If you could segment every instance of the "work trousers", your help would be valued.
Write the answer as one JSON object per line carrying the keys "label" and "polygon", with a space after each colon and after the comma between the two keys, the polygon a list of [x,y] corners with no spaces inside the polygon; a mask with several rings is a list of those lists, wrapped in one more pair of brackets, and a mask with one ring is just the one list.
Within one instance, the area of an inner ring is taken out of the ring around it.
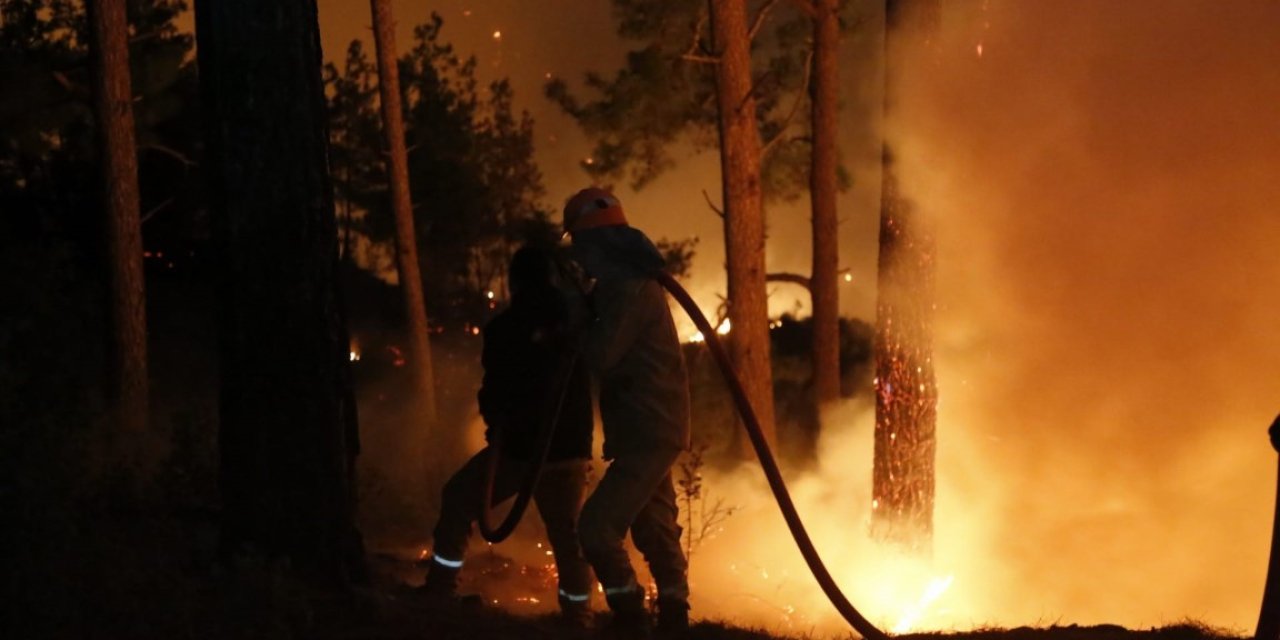
{"label": "work trousers", "polygon": [[637,549],[641,552],[657,584],[659,598],[684,602],[688,600],[687,561],[680,544],[682,530],[678,523],[678,511],[672,479],[671,468],[679,454],[678,449],[621,454],[608,466],[598,486],[585,503],[579,521],[579,532],[583,551],[608,595],[622,597],[639,589],[635,573],[623,543],[628,530]]}
{"label": "work trousers", "polygon": [[[577,526],[585,492],[589,462],[583,458],[546,463],[534,494],[534,501],[545,526],[558,571],[561,602],[581,603],[588,601],[593,585],[590,569],[584,558],[579,542]],[[446,566],[460,567],[464,558],[474,523],[478,520],[488,462],[492,450],[486,447],[474,456],[448,480],[443,489],[441,513],[434,530],[433,554],[437,562]],[[531,463],[502,457],[498,465],[493,492],[493,505],[516,495]]]}

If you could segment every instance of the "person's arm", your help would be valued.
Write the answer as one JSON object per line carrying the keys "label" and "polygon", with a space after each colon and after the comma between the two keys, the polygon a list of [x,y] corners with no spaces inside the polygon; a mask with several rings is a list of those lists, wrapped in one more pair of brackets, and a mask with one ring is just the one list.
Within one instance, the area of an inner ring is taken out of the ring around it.
{"label": "person's arm", "polygon": [[491,325],[485,329],[481,360],[483,375],[481,387],[477,395],[479,410],[486,426],[485,435],[486,442],[491,444],[494,430],[503,428],[507,417],[500,396],[499,390],[501,374],[498,356],[502,350],[496,325]]}

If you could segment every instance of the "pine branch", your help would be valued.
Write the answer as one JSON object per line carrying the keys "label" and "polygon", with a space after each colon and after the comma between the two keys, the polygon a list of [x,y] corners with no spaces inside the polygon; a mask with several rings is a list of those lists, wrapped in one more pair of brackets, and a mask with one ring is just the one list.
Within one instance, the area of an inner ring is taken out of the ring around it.
{"label": "pine branch", "polygon": [[765,278],[766,282],[785,282],[799,285],[808,290],[811,288],[811,278],[800,274],[787,272],[778,272],[776,273],[768,273]]}
{"label": "pine branch", "polygon": [[170,147],[155,143],[143,144],[138,146],[140,150],[153,150],[169,156],[173,158],[182,164],[187,167],[197,166],[197,163],[184,154]]}
{"label": "pine branch", "polygon": [[144,224],[161,211],[173,203],[176,199],[171,197],[149,210],[140,217],[140,224]]}
{"label": "pine branch", "polygon": [[801,85],[797,91],[795,100],[790,111],[776,135],[764,144],[761,153],[762,158],[767,156],[775,146],[784,136],[798,112],[804,98],[808,93],[812,70],[812,61],[815,52],[811,47],[806,56],[804,67],[804,72]]}
{"label": "pine branch", "polygon": [[712,201],[707,191],[703,188],[702,193],[707,205],[717,215],[721,218],[725,218],[725,212],[720,208],[715,205]]}
{"label": "pine branch", "polygon": [[703,44],[702,32],[709,16],[708,12],[705,6],[700,12],[693,29],[691,42],[689,47],[681,57],[682,59],[695,62],[710,64],[718,64],[720,59]]}
{"label": "pine branch", "polygon": [[768,14],[778,0],[769,0],[761,8],[757,14],[748,34],[748,41],[753,41],[761,28]]}

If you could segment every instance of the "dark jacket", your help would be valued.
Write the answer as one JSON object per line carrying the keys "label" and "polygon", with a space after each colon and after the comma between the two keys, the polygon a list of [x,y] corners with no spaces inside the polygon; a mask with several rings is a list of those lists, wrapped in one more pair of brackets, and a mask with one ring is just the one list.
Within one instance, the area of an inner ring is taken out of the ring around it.
{"label": "dark jacket", "polygon": [[595,281],[589,298],[593,319],[587,322],[582,338],[583,355],[598,381],[600,413],[603,425],[605,459],[611,459],[629,453],[688,449],[690,434],[688,379],[680,343],[663,288],[648,274],[662,266],[664,260],[643,232],[627,226],[611,226],[580,230],[573,235],[573,255],[588,277]]}
{"label": "dark jacket", "polygon": [[[504,454],[519,460],[532,460],[539,452],[535,450],[539,432],[554,411],[560,390],[557,383],[570,353],[563,335],[567,314],[564,296],[552,287],[515,294],[510,307],[491,320],[484,329],[482,360],[485,375],[478,396],[480,411],[486,423],[486,439],[491,442],[494,430],[502,430]],[[580,357],[571,373],[548,456],[549,461],[590,458],[593,421],[589,381],[584,364]]]}

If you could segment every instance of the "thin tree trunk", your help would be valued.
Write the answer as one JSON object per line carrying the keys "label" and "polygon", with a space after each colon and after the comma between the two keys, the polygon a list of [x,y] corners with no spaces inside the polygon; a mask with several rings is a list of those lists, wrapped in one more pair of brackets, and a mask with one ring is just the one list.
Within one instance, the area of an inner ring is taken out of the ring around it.
{"label": "thin tree trunk", "polygon": [[397,265],[409,331],[410,363],[413,368],[417,421],[420,430],[415,429],[411,452],[417,459],[425,456],[426,438],[436,418],[436,404],[428,325],[410,194],[407,157],[395,39],[395,26],[390,0],[371,0],[374,36],[378,65],[380,94],[387,154],[387,169],[396,227]]}
{"label": "thin tree trunk", "polygon": [[383,131],[387,140],[387,175],[392,193],[392,209],[396,215],[396,240],[397,266],[410,332],[410,356],[415,363],[416,387],[424,417],[424,433],[435,420],[435,377],[431,368],[431,346],[426,318],[426,305],[422,290],[422,273],[417,255],[417,238],[413,225],[413,212],[408,185],[408,153],[404,145],[404,122],[396,54],[396,20],[392,16],[392,3],[388,0],[370,0],[374,17],[374,44],[378,52],[378,81],[383,111]]}
{"label": "thin tree trunk", "polygon": [[839,42],[837,0],[817,0],[815,7],[818,13],[814,20],[814,43],[812,104],[813,136],[810,179],[812,215],[812,260],[811,297],[813,308],[812,362],[815,399],[819,409],[837,402],[840,396],[840,359],[838,277],[839,266],[837,208],[837,116],[838,100],[837,57]]}
{"label": "thin tree trunk", "polygon": [[[937,391],[932,359],[934,310],[935,246],[933,226],[900,192],[890,144],[886,141],[883,152],[882,197],[879,241],[876,346],[876,413],[873,472],[873,532],[878,538],[926,553],[931,547],[935,485],[936,419]],[[939,0],[887,0],[886,11],[885,121],[897,114],[894,103],[898,80],[911,70],[903,68],[904,46],[930,43],[940,20]]]}
{"label": "thin tree trunk", "polygon": [[129,63],[127,22],[124,0],[91,0],[88,4],[93,65],[95,111],[99,128],[100,156],[105,202],[110,282],[112,378],[110,386],[117,425],[121,431],[137,433],[146,430],[148,414],[147,332],[135,136]]}
{"label": "thin tree trunk", "polygon": [[760,171],[762,145],[758,129],[752,86],[746,4],[743,0],[711,0],[711,10],[714,37],[718,47],[719,63],[715,66],[720,129],[722,183],[725,208],[725,246],[728,281],[728,304],[731,327],[730,350],[738,373],[758,415],[762,429],[771,445],[776,444],[775,420],[765,279],[764,223]]}
{"label": "thin tree trunk", "polygon": [[353,461],[358,445],[349,374],[348,349],[337,292],[337,233],[327,155],[328,134],[315,0],[199,0],[196,4],[198,53],[214,233],[219,251],[220,297],[220,481],[223,503],[222,550],[229,555],[249,550],[287,559],[306,577],[326,585],[344,584],[363,570],[363,557],[354,520]]}

